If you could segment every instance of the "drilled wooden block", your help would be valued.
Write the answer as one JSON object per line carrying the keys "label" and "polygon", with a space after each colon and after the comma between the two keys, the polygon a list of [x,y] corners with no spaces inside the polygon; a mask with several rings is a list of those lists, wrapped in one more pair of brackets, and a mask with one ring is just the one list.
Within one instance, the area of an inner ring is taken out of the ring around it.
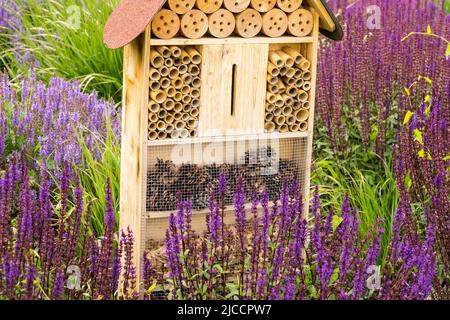
{"label": "drilled wooden block", "polygon": [[229,36],[234,31],[236,23],[234,15],[229,11],[225,9],[220,9],[215,12],[209,16],[208,21],[209,19],[209,33],[213,36],[217,38],[224,38]]}
{"label": "drilled wooden block", "polygon": [[267,12],[275,7],[277,1],[275,0],[251,0],[251,4],[252,8],[262,13]]}
{"label": "drilled wooden block", "polygon": [[196,7],[203,12],[207,14],[210,14],[215,12],[220,9],[221,5],[222,7],[223,0],[196,0]]}
{"label": "drilled wooden block", "polygon": [[181,20],[181,33],[186,37],[192,39],[196,39],[201,37],[207,32],[208,28],[208,18],[204,12],[194,9],[184,14]]}
{"label": "drilled wooden block", "polygon": [[158,38],[163,39],[170,39],[174,37],[178,32],[180,28],[180,20],[178,16],[175,12],[165,9],[161,9],[155,16],[152,22],[152,31],[154,35]]}
{"label": "drilled wooden block", "polygon": [[262,18],[263,20],[262,32],[266,35],[270,37],[279,37],[283,35],[286,31],[288,26],[288,19],[286,14],[281,10],[275,8],[264,14]]}
{"label": "drilled wooden block", "polygon": [[289,14],[288,19],[288,31],[291,35],[300,37],[309,35],[313,29],[313,16],[311,12],[305,9],[299,9]]}
{"label": "drilled wooden block", "polygon": [[243,11],[249,7],[250,1],[251,0],[224,0],[223,3],[224,7],[230,11],[234,13],[238,13]]}
{"label": "drilled wooden block", "polygon": [[282,10],[285,12],[289,13],[294,11],[298,9],[301,5],[302,4],[302,0],[277,0],[277,6]]}
{"label": "drilled wooden block", "polygon": [[253,9],[247,9],[240,13],[236,17],[236,25],[235,29],[236,33],[242,37],[247,38],[253,37],[257,35],[261,31],[262,25],[262,18],[259,12]]}
{"label": "drilled wooden block", "polygon": [[168,0],[167,2],[170,9],[176,13],[181,15],[184,14],[193,8],[196,2],[195,0]]}

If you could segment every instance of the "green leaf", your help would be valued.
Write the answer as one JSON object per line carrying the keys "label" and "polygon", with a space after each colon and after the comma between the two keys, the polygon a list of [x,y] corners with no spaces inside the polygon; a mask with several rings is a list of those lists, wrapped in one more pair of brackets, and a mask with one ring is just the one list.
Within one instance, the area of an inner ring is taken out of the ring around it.
{"label": "green leaf", "polygon": [[378,135],[379,129],[378,131],[378,127],[374,124],[373,126],[372,124],[372,131],[370,135],[370,141],[375,141]]}
{"label": "green leaf", "polygon": [[450,153],[448,153],[443,159],[443,161],[447,161],[450,160]]}
{"label": "green leaf", "polygon": [[404,180],[404,184],[407,190],[409,191],[412,185],[412,181],[411,177],[409,173],[407,173]]}
{"label": "green leaf", "polygon": [[414,112],[410,111],[408,111],[405,116],[404,118],[403,125],[405,125],[409,122],[411,118],[414,114]]}
{"label": "green leaf", "polygon": [[410,90],[410,89],[405,87],[404,89],[407,96],[409,97],[411,95]]}
{"label": "green leaf", "polygon": [[343,220],[343,218],[339,216],[335,215],[334,214],[332,221],[332,225],[333,231],[337,229],[336,228],[340,225]]}
{"label": "green leaf", "polygon": [[445,55],[447,60],[450,58],[450,42],[447,47]]}
{"label": "green leaf", "polygon": [[414,132],[414,136],[417,142],[418,141],[422,146],[423,144],[423,136],[421,131],[417,129],[415,129]]}
{"label": "green leaf", "polygon": [[427,34],[432,34],[431,26],[429,25],[428,24],[427,30]]}
{"label": "green leaf", "polygon": [[425,153],[424,149],[422,149],[418,152],[418,156],[421,158],[424,158],[425,157]]}

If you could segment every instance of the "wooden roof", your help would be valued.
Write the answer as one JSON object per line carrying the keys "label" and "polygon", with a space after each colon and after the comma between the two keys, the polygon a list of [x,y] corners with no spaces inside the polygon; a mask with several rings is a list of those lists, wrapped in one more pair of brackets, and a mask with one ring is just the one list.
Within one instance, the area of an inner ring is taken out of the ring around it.
{"label": "wooden roof", "polygon": [[[113,49],[123,47],[139,36],[150,22],[154,16],[162,7],[167,0],[122,0],[118,6],[110,16],[104,28],[104,42],[108,48]],[[342,28],[328,5],[326,0],[304,0],[309,6],[315,8],[320,16],[320,30],[322,34],[334,40],[341,40],[343,36]]]}

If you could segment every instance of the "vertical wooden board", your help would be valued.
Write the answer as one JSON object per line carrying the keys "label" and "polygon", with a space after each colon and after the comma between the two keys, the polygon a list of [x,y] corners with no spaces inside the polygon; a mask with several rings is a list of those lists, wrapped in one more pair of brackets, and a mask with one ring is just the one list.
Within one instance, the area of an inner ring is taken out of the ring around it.
{"label": "vertical wooden board", "polygon": [[139,281],[141,267],[140,263],[141,259],[141,225],[142,205],[144,202],[142,189],[143,183],[144,160],[143,155],[145,151],[147,114],[148,92],[149,38],[150,40],[149,27],[145,32],[124,48],[124,77],[123,96],[122,119],[122,135],[120,185],[120,229],[123,230],[130,228],[133,232],[135,240],[134,249],[134,263]]}
{"label": "vertical wooden board", "polygon": [[217,135],[236,134],[241,130],[245,132],[264,133],[264,106],[266,87],[266,79],[268,55],[268,44],[246,44],[244,45],[208,45],[203,47],[201,102],[201,108],[199,126],[199,136],[204,137]]}

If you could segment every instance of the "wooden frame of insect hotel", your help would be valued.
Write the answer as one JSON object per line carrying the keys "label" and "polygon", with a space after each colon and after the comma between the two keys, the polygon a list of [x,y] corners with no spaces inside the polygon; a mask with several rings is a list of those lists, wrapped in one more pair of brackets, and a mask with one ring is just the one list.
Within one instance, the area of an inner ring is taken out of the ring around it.
{"label": "wooden frame of insect hotel", "polygon": [[[124,71],[120,214],[121,228],[131,228],[135,236],[135,259],[138,276],[141,269],[141,258],[144,251],[154,248],[164,240],[169,214],[176,210],[177,195],[191,199],[193,207],[193,226],[201,231],[208,208],[208,196],[215,191],[217,177],[222,172],[227,175],[231,187],[240,175],[249,189],[256,188],[267,191],[272,199],[277,198],[283,179],[296,176],[301,184],[305,198],[308,200],[313,134],[318,42],[319,32],[335,40],[342,39],[342,29],[325,1],[314,0],[123,0],[112,14],[105,28],[104,39],[109,48],[124,47]],[[231,211],[233,187],[226,199]],[[232,223],[233,214],[227,214],[226,219]]]}

